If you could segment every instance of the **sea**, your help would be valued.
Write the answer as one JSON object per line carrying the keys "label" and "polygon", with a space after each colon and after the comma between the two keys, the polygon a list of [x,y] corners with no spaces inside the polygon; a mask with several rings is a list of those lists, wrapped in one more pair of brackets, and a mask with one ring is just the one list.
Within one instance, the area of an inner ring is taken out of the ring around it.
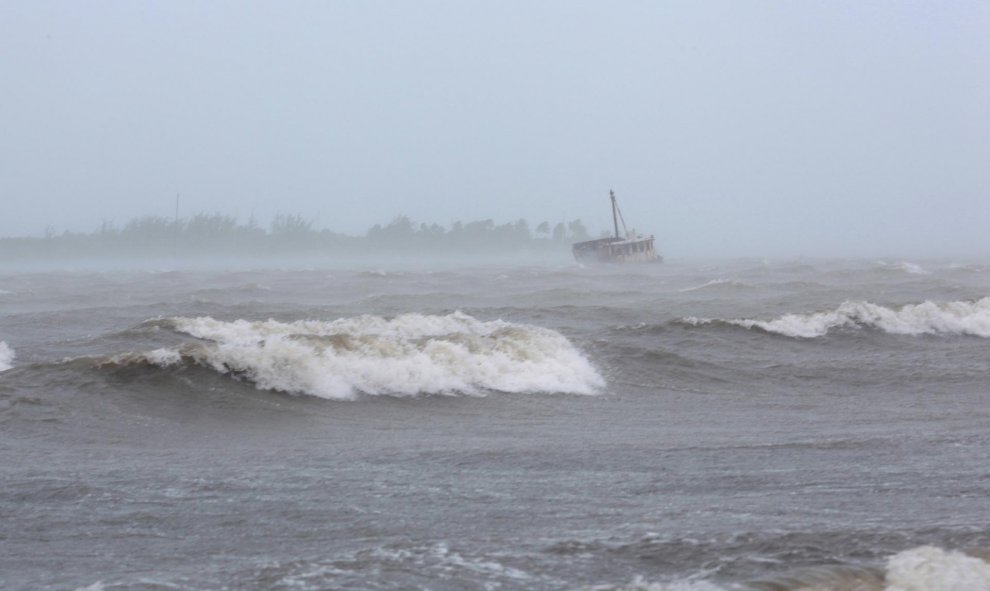
{"label": "sea", "polygon": [[4,590],[323,590],[978,591],[990,588],[990,262],[873,260],[708,260],[586,268],[562,259],[548,262],[314,264],[308,267],[182,268],[161,266],[0,269],[0,584]]}

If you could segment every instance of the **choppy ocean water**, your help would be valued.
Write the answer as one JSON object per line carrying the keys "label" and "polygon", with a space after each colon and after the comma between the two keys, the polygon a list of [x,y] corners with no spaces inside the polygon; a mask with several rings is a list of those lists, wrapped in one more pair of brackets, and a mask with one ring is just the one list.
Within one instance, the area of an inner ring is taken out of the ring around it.
{"label": "choppy ocean water", "polygon": [[978,263],[878,261],[732,261],[608,268],[491,266],[437,270],[341,269],[229,271],[5,272],[0,278],[0,585],[5,589],[429,589],[882,590],[990,589],[990,266]]}

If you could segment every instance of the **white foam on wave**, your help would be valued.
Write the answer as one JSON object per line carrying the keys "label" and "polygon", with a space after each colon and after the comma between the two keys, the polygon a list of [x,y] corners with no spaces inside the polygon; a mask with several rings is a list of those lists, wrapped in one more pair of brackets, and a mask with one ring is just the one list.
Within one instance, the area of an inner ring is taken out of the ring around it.
{"label": "white foam on wave", "polygon": [[638,577],[626,584],[609,584],[586,587],[586,591],[738,591],[758,589],[774,589],[795,591],[990,591],[990,563],[976,557],[931,546],[921,546],[889,556],[883,571],[870,572],[855,568],[825,567],[806,569],[756,583],[728,583],[720,585],[704,580],[690,579],[668,582],[650,582]]}
{"label": "white foam on wave", "polygon": [[929,301],[897,308],[890,308],[865,301],[846,301],[834,310],[809,314],[787,314],[771,321],[741,319],[720,321],[698,318],[684,318],[684,322],[695,325],[723,322],[747,328],[759,328],[766,331],[796,338],[812,338],[824,336],[834,328],[874,328],[890,334],[907,335],[939,334],[990,337],[990,296],[976,301],[959,301],[938,303]]}
{"label": "white foam on wave", "polygon": [[0,371],[5,371],[11,369],[13,366],[13,360],[15,356],[14,350],[4,341],[0,341]]}
{"label": "white foam on wave", "polygon": [[735,587],[727,588],[708,581],[682,580],[667,582],[650,582],[641,577],[635,577],[631,583],[617,585],[609,584],[597,585],[583,588],[583,591],[729,591]]}
{"label": "white foam on wave", "polygon": [[902,261],[894,263],[888,263],[884,261],[880,261],[879,263],[883,268],[904,272],[909,274],[922,275],[932,274],[916,263],[912,263],[907,261]]}
{"label": "white foam on wave", "polygon": [[907,262],[903,262],[899,264],[899,268],[910,274],[927,275],[932,273],[923,268],[919,265],[913,263]]}
{"label": "white foam on wave", "polygon": [[605,382],[588,360],[561,334],[545,328],[510,323],[498,320],[483,322],[461,312],[447,315],[405,314],[391,319],[368,315],[329,321],[308,320],[292,322],[235,320],[231,323],[209,317],[169,319],[175,330],[210,342],[177,349],[160,349],[143,355],[144,361],[161,366],[172,365],[185,357],[217,371],[242,376],[262,389],[309,394],[330,399],[352,399],[359,393],[374,395],[460,394],[481,395],[489,391],[517,393],[547,392],[581,394],[595,394]]}
{"label": "white foam on wave", "polygon": [[163,367],[173,366],[181,363],[182,357],[178,350],[165,348],[161,348],[147,352],[143,354],[143,359],[150,363]]}
{"label": "white foam on wave", "polygon": [[702,290],[714,287],[726,286],[735,287],[743,287],[746,285],[735,280],[725,279],[714,279],[702,284],[688,287],[680,289],[679,292],[683,293],[688,292]]}
{"label": "white foam on wave", "polygon": [[931,546],[923,546],[896,554],[887,561],[886,591],[926,591],[949,590],[990,591],[990,563],[972,556]]}

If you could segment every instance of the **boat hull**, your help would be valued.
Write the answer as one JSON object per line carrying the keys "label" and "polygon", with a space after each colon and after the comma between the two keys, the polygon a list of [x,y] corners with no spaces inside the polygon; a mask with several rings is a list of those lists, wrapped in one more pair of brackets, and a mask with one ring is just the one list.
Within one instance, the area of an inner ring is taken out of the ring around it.
{"label": "boat hull", "polygon": [[642,263],[659,262],[663,259],[656,254],[654,243],[654,236],[646,238],[624,239],[612,237],[576,243],[572,247],[572,253],[578,262],[587,264]]}

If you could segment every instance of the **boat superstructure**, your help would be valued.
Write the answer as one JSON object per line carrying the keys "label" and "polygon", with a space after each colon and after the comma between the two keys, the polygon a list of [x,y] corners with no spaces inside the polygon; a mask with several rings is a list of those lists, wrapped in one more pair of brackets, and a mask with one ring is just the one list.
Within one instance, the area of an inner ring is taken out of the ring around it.
{"label": "boat superstructure", "polygon": [[[575,243],[572,247],[572,253],[577,261],[583,263],[623,263],[656,262],[662,261],[662,257],[658,256],[655,250],[653,234],[647,237],[628,230],[617,203],[614,191],[609,190],[613,216],[614,230],[614,236]],[[619,230],[620,222],[622,227],[622,235]]]}

